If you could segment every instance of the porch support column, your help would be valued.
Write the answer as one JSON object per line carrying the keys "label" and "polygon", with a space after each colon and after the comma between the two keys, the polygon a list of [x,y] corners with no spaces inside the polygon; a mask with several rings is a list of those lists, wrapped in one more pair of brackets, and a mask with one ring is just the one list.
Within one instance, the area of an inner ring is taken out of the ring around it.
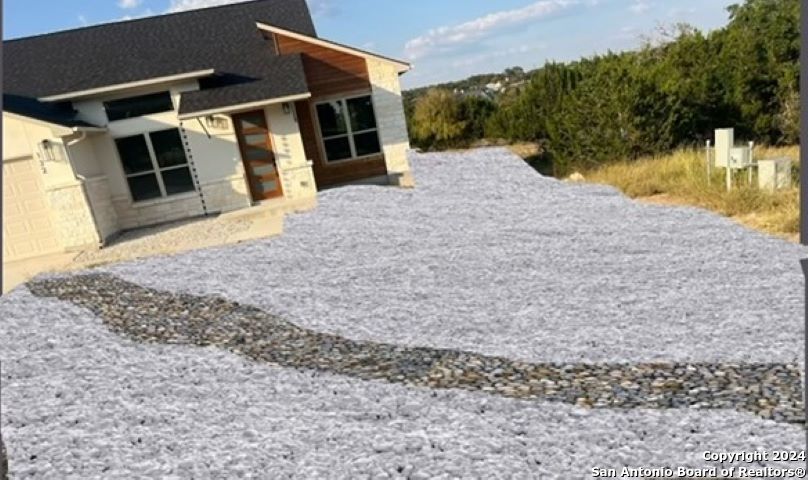
{"label": "porch support column", "polygon": [[398,73],[395,67],[388,62],[367,58],[367,64],[369,77],[372,88],[373,103],[388,175],[391,184],[403,187],[414,187],[414,179],[411,173],[407,155],[410,148],[405,117],[402,100]]}

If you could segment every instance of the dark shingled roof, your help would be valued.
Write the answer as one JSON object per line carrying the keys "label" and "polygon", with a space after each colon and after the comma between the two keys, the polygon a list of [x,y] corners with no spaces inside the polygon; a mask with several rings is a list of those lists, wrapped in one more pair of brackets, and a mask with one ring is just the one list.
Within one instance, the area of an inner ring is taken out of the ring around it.
{"label": "dark shingled roof", "polygon": [[183,115],[195,112],[200,112],[231,105],[237,105],[269,99],[308,93],[308,87],[306,83],[302,60],[300,54],[273,57],[269,61],[269,66],[274,73],[271,78],[208,89],[186,92],[181,95],[179,114]]}
{"label": "dark shingled roof", "polygon": [[[3,42],[3,57],[4,93],[36,98],[209,69],[213,69],[224,78],[237,78],[241,81],[259,80],[268,90],[289,91],[305,86],[305,78],[297,60],[278,61],[271,42],[265,39],[256,26],[258,21],[311,36],[317,35],[305,0],[256,0],[247,2],[64,31]],[[244,90],[255,90],[257,87],[229,88],[238,99]],[[281,82],[274,86],[274,78]]]}
{"label": "dark shingled roof", "polygon": [[11,94],[3,93],[3,110],[27,117],[40,120],[49,123],[72,128],[75,127],[98,127],[89,123],[76,119],[76,112],[68,106],[57,104],[44,103],[34,99]]}

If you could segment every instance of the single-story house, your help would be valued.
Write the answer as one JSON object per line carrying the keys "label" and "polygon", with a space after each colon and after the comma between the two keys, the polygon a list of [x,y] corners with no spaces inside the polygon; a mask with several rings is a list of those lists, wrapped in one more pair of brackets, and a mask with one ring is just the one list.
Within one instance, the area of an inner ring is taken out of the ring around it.
{"label": "single-story house", "polygon": [[3,204],[4,262],[55,252],[97,248],[121,230],[270,203],[285,211],[313,208],[319,189],[359,181],[412,186],[406,153],[409,147],[398,76],[410,69],[410,64],[318,37],[305,0],[257,0],[3,41]]}

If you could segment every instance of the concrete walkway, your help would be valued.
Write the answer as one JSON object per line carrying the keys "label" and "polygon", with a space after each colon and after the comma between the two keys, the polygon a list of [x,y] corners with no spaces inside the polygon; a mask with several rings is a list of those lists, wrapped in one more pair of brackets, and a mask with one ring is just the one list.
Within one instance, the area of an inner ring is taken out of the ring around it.
{"label": "concrete walkway", "polygon": [[42,272],[55,271],[59,271],[70,265],[78,254],[77,252],[68,252],[66,253],[59,253],[40,256],[18,261],[3,263],[2,282],[2,291],[4,294],[33,277]]}
{"label": "concrete walkway", "polygon": [[160,255],[164,255],[270,237],[281,234],[283,230],[283,213],[278,208],[259,206],[231,212],[216,216],[184,220],[126,231],[114,238],[103,249],[90,251],[59,253],[3,264],[3,294],[41,273],[78,270],[111,263]]}

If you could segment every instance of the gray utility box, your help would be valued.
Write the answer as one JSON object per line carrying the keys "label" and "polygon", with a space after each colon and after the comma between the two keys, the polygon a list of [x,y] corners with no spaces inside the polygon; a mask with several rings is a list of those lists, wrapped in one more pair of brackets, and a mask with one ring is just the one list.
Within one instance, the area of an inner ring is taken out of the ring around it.
{"label": "gray utility box", "polygon": [[753,162],[752,157],[751,147],[734,145],[734,129],[728,128],[726,129],[719,129],[715,130],[715,149],[714,166],[720,168],[728,168],[738,170],[746,169],[751,167]]}
{"label": "gray utility box", "polygon": [[752,165],[750,148],[744,147],[734,147],[730,149],[729,161],[730,159],[730,167],[733,169],[744,169],[748,168]]}
{"label": "gray utility box", "polygon": [[791,187],[791,159],[787,158],[777,158],[775,159],[763,159],[757,160],[758,172],[758,185],[760,189],[773,190],[785,189]]}
{"label": "gray utility box", "polygon": [[731,151],[734,146],[734,129],[728,128],[726,129],[719,129],[715,130],[715,154],[714,165],[715,167],[726,168],[730,162]]}

